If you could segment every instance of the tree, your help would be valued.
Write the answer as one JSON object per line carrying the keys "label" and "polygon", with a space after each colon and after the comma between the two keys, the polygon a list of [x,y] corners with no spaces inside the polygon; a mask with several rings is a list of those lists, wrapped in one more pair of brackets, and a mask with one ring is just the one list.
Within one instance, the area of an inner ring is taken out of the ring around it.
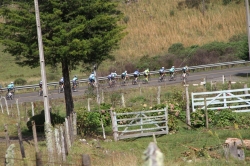
{"label": "tree", "polygon": [[[117,9],[117,3],[111,0],[50,0],[42,1],[40,0],[39,5],[41,25],[44,48],[44,53],[46,65],[61,65],[64,79],[65,96],[67,117],[72,112],[74,107],[70,85],[70,80],[69,76],[70,70],[75,69],[80,63],[89,64],[94,63],[99,64],[106,59],[112,57],[111,54],[114,49],[118,48],[119,41],[125,36],[124,26],[118,25],[118,23],[124,15]],[[34,5],[33,1],[20,0],[12,5],[6,5],[0,9],[1,14],[4,18],[5,22],[1,24],[0,41],[5,47],[4,51],[10,53],[13,57],[15,55],[16,63],[22,66],[26,66],[35,67],[39,66],[39,55],[37,39],[37,34],[35,14]]]}

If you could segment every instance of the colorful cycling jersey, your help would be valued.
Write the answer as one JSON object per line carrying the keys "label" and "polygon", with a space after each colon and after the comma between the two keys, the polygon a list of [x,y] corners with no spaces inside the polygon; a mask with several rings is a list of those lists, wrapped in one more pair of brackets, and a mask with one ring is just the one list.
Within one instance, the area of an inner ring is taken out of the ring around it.
{"label": "colorful cycling jersey", "polygon": [[78,80],[77,76],[76,78],[75,76],[72,81],[75,82],[77,81],[75,80]]}
{"label": "colorful cycling jersey", "polygon": [[147,69],[143,72],[146,74],[148,74],[149,73],[149,69]]}
{"label": "colorful cycling jersey", "polygon": [[118,75],[117,74],[116,72],[112,73],[111,72],[111,77],[114,78]]}
{"label": "colorful cycling jersey", "polygon": [[95,80],[95,75],[93,74],[92,73],[89,77],[89,79]]}
{"label": "colorful cycling jersey", "polygon": [[164,71],[164,69],[162,68],[158,71],[161,73],[165,72]]}
{"label": "colorful cycling jersey", "polygon": [[123,72],[122,75],[125,76],[126,76],[127,72]]}
{"label": "colorful cycling jersey", "polygon": [[12,83],[8,85],[7,88],[10,89],[14,89],[14,84]]}
{"label": "colorful cycling jersey", "polygon": [[63,83],[64,82],[64,78],[61,78],[59,82]]}
{"label": "colorful cycling jersey", "polygon": [[175,68],[173,67],[168,71],[173,72],[175,71]]}
{"label": "colorful cycling jersey", "polygon": [[140,74],[138,70],[137,69],[134,73],[134,75],[139,75]]}

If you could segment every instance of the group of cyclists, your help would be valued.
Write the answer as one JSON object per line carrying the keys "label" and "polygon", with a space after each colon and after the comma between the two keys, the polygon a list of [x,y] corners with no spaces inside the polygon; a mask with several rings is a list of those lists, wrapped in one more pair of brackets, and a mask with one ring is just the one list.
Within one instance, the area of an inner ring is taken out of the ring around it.
{"label": "group of cyclists", "polygon": [[[117,75],[116,71],[112,72],[107,76],[108,82],[110,86],[114,86]],[[93,87],[96,87],[96,80],[94,72],[92,72],[89,76],[88,80],[90,81],[87,83]],[[140,77],[140,73],[138,69],[136,69],[133,74],[134,78],[132,83],[135,84],[138,82],[138,78]],[[144,80],[146,84],[147,83],[149,82],[149,77],[150,73],[149,68],[146,68],[146,70],[144,70],[143,75],[145,78]],[[165,67],[161,67],[163,68],[159,69],[159,73],[160,77],[159,80],[163,80],[166,75],[166,72]],[[76,91],[76,89],[78,77],[75,75],[72,80],[72,90],[75,91]],[[173,66],[169,69],[170,79],[168,80],[174,79],[175,75],[175,66]],[[128,77],[127,75],[127,71],[125,70],[121,75],[122,83],[125,83]],[[188,71],[188,67],[187,65],[182,68],[182,77],[185,78]],[[63,90],[64,82],[64,78],[62,77],[59,81],[59,85]],[[14,85],[12,81],[8,86],[8,92],[14,89]],[[39,84],[40,90],[42,90],[42,81],[40,81]]]}

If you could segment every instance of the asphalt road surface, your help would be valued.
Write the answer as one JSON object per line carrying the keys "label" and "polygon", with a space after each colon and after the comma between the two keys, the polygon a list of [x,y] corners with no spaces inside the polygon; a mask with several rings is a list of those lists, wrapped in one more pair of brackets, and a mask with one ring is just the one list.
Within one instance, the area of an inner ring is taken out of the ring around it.
{"label": "asphalt road surface", "polygon": [[[215,81],[222,81],[222,74],[226,78],[224,79],[233,81],[244,80],[248,79],[248,74],[250,77],[250,71],[249,73],[250,66],[246,66],[244,67],[230,68],[218,70],[212,70],[196,72],[190,72],[190,74],[187,78],[188,83],[192,84],[195,83],[199,84],[205,77],[208,83],[212,80]],[[38,90],[33,92],[19,94],[15,94],[15,96],[14,100],[7,100],[7,104],[12,104],[16,103],[17,98],[19,103],[27,102],[42,101],[43,97],[42,96],[38,96]],[[176,81],[171,81],[167,80],[166,82],[158,82],[158,78],[151,78],[148,84],[144,84],[140,83],[140,87],[150,86],[171,85],[176,84],[180,84],[183,82],[180,78],[180,74],[177,74]],[[110,88],[107,83],[103,84],[100,85],[100,88],[104,91],[115,90],[131,88],[138,88],[139,85],[132,85],[131,80],[130,80],[128,84],[125,86],[120,86],[120,83],[118,82],[115,87]],[[58,90],[49,90],[49,98],[52,99],[64,98],[64,93],[58,93]],[[77,96],[84,95],[87,89],[86,83],[85,86],[81,86],[79,87],[77,92],[72,92],[73,96]],[[5,102],[3,98],[1,101],[3,106],[4,104],[5,106]],[[2,97],[5,97],[6,92],[2,92]],[[168,73],[167,75],[167,79],[169,77]],[[141,79],[143,79],[143,76],[141,76]]]}

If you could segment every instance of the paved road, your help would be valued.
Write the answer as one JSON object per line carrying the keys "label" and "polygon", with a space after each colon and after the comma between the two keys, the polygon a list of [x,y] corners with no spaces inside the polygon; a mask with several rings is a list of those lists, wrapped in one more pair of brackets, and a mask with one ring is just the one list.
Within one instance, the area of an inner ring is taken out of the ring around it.
{"label": "paved road", "polygon": [[[211,70],[199,72],[191,72],[189,76],[188,77],[188,82],[196,83],[200,83],[203,79],[204,78],[206,78],[207,82],[210,82],[211,80],[222,81],[222,75],[224,75],[227,81],[231,78],[232,81],[236,81],[240,79],[247,79],[248,74],[250,76],[249,66],[245,66],[247,67],[241,67],[224,69],[220,70]],[[43,97],[42,96],[38,96],[38,92],[31,92],[33,93],[16,94],[14,100],[7,100],[8,104],[15,103],[17,98],[19,103],[26,102],[42,101]],[[171,81],[161,82],[159,83],[157,78],[151,79],[149,83],[150,84],[142,84],[139,86],[153,86],[168,85],[172,85],[177,83],[181,83],[180,74],[177,77],[176,81]],[[114,88],[109,88],[106,84],[101,86],[104,91],[120,89],[134,88],[138,88],[139,85],[131,85],[131,81],[127,86],[118,86]],[[58,94],[58,90],[50,90],[49,93],[49,98],[52,99],[64,98],[64,94],[62,93]],[[84,86],[79,88],[77,92],[72,92],[73,96],[77,96],[82,95],[84,94],[87,88],[88,87]],[[6,104],[5,103],[3,99],[1,101],[4,106]]]}

